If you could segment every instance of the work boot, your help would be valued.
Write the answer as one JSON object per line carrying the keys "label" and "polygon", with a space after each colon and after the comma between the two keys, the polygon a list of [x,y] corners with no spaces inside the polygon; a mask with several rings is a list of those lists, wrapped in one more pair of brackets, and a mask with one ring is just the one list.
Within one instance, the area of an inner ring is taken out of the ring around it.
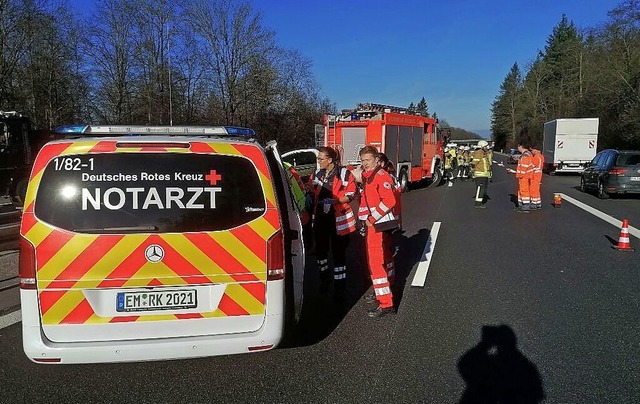
{"label": "work boot", "polygon": [[376,297],[375,292],[365,295],[365,301],[368,305],[369,304],[377,302],[377,298]]}
{"label": "work boot", "polygon": [[382,308],[379,306],[374,309],[369,310],[368,312],[368,316],[372,318],[381,318],[387,315],[392,314],[396,314],[396,311],[394,307]]}

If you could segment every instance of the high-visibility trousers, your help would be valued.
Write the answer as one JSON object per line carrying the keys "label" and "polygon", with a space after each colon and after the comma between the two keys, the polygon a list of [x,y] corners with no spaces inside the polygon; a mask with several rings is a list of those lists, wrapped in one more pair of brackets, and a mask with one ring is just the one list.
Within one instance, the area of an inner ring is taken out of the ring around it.
{"label": "high-visibility trousers", "polygon": [[374,226],[367,226],[366,243],[368,268],[370,273],[371,278],[375,294],[381,308],[386,308],[393,307],[393,297],[385,265],[385,258],[384,245],[387,244],[383,242],[384,232],[376,232]]}
{"label": "high-visibility trousers", "polygon": [[538,174],[534,174],[534,175],[531,181],[531,186],[530,190],[531,196],[531,203],[533,206],[540,207],[541,205],[541,195],[540,188],[542,177],[542,173]]}
{"label": "high-visibility trousers", "polygon": [[531,177],[527,177],[518,179],[518,186],[519,184],[518,193],[518,201],[519,207],[525,210],[530,209],[531,201]]}
{"label": "high-visibility trousers", "polygon": [[390,232],[383,232],[383,251],[384,265],[390,285],[394,284],[396,274],[395,271],[395,266],[394,262],[393,253],[395,249],[395,235]]}
{"label": "high-visibility trousers", "polygon": [[315,253],[320,273],[321,280],[326,280],[330,278],[328,259],[330,249],[333,256],[333,277],[336,289],[345,289],[347,273],[346,268],[346,249],[349,243],[349,235],[338,235],[336,230],[335,217],[332,215],[317,215],[314,223]]}

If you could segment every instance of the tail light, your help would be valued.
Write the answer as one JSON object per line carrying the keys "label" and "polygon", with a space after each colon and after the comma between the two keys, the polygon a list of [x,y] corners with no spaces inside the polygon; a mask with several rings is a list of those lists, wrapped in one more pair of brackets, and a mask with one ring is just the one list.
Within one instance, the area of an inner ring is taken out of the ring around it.
{"label": "tail light", "polygon": [[36,289],[36,275],[35,252],[34,246],[22,236],[19,237],[19,267],[20,289]]}
{"label": "tail light", "polygon": [[614,175],[623,176],[625,175],[627,170],[623,168],[614,168],[608,171],[609,175]]}
{"label": "tail light", "polygon": [[285,272],[284,267],[284,237],[282,231],[279,231],[271,237],[267,242],[267,281],[284,279]]}

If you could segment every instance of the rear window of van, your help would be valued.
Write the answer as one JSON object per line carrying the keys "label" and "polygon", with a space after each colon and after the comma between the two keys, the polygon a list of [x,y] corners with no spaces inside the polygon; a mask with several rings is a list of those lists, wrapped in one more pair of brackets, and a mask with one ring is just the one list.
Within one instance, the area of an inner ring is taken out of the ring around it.
{"label": "rear window of van", "polygon": [[266,207],[265,197],[256,168],[249,159],[239,156],[181,153],[103,153],[59,156],[52,160],[45,169],[36,195],[34,213],[38,219],[60,228],[82,233],[187,232],[216,231],[234,228],[257,218],[264,214]]}

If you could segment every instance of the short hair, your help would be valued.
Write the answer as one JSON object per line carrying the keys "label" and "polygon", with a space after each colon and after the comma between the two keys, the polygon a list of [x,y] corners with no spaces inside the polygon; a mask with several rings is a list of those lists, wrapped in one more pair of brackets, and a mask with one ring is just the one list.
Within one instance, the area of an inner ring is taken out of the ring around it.
{"label": "short hair", "polygon": [[365,154],[370,154],[377,158],[378,156],[379,158],[379,153],[377,148],[373,146],[369,145],[365,146],[359,151],[359,156],[363,156]]}
{"label": "short hair", "polygon": [[522,140],[518,141],[517,145],[522,147],[525,149],[530,149],[531,147],[531,142],[527,139],[520,139]]}
{"label": "short hair", "polygon": [[339,155],[337,151],[333,148],[325,146],[318,148],[318,152],[326,154],[330,159],[331,157],[333,164],[338,164],[339,160]]}

